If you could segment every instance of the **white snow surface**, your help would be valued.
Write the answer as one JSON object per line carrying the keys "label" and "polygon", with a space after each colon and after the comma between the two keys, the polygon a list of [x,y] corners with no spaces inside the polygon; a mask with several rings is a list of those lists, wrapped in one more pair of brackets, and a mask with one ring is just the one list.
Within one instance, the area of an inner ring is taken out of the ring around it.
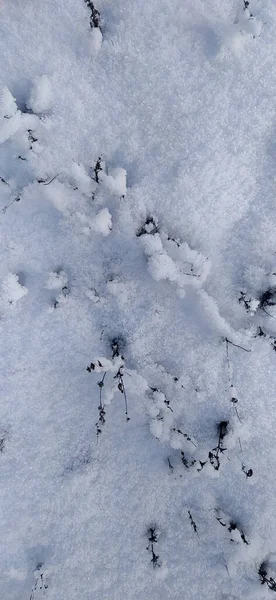
{"label": "white snow surface", "polygon": [[275,519],[276,275],[275,179],[276,7],[274,0],[252,0],[245,11],[243,0],[136,0],[94,0],[101,17],[101,28],[90,29],[90,8],[84,0],[1,0],[0,5],[0,257],[1,390],[0,411],[0,527],[2,546],[0,557],[0,595],[3,600],[233,600],[266,600],[276,595],[259,573],[276,582],[276,523]]}

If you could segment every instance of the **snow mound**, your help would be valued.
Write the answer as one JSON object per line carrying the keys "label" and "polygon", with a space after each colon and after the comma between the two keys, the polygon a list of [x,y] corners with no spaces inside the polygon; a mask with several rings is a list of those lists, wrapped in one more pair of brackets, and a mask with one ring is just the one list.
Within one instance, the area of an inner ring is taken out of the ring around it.
{"label": "snow mound", "polygon": [[42,114],[46,112],[51,108],[52,100],[52,87],[51,83],[49,79],[46,75],[42,75],[41,77],[37,77],[34,81],[27,103],[27,107],[37,114]]}
{"label": "snow mound", "polygon": [[125,196],[127,191],[126,182],[127,173],[126,173],[125,169],[121,168],[117,168],[112,170],[110,174],[107,174],[102,171],[99,174],[99,179],[103,184],[112,194],[120,196]]}

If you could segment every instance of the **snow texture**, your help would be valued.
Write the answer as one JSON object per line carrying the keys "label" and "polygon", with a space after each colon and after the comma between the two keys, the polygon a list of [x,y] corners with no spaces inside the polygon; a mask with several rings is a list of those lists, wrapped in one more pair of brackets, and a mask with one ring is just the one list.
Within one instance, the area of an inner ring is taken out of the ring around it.
{"label": "snow texture", "polygon": [[0,467],[0,530],[3,546],[0,556],[0,587],[2,600],[244,600],[268,600],[276,594],[275,450],[276,328],[275,136],[276,48],[276,9],[274,0],[151,0],[134,3],[126,0],[0,1],[0,320],[1,334]]}

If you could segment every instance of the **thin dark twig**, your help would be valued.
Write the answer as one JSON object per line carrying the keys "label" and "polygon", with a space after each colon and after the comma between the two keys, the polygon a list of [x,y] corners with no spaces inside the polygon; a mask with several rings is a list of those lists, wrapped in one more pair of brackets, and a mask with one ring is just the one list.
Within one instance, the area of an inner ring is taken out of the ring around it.
{"label": "thin dark twig", "polygon": [[251,349],[247,349],[239,345],[234,343],[227,338],[225,338],[226,342],[231,344],[232,345],[245,351],[246,352],[251,352]]}
{"label": "thin dark twig", "polygon": [[53,182],[59,175],[60,174],[56,174],[50,181],[45,183],[43,180],[38,180],[38,183],[41,183],[46,186]]}
{"label": "thin dark twig", "polygon": [[197,535],[199,539],[199,534],[197,528],[197,526],[194,520],[190,511],[189,509],[188,511],[189,519],[192,527],[195,533],[197,534]]}
{"label": "thin dark twig", "polygon": [[272,315],[263,307],[262,306],[262,310],[270,317],[275,320],[276,320],[276,318]]}
{"label": "thin dark twig", "polygon": [[123,394],[125,402],[125,410],[126,420],[128,421],[130,420],[128,416],[128,406],[126,393],[123,379],[123,375],[121,372],[121,368],[123,367],[120,367],[120,368],[117,375],[119,380],[118,388]]}
{"label": "thin dark twig", "polygon": [[236,406],[235,406],[238,401],[238,399],[233,395],[233,391],[234,387],[232,380],[232,376],[230,360],[229,355],[229,348],[228,343],[229,345],[229,341],[226,337],[225,339],[226,345],[226,356],[228,371],[228,377],[231,395],[231,401],[235,409],[235,411],[239,421],[242,423]]}
{"label": "thin dark twig", "polygon": [[101,381],[100,381],[98,385],[99,385],[100,391],[100,405],[101,409],[103,407],[102,402],[102,392],[104,384],[104,381],[107,374],[107,372],[104,372],[104,374]]}
{"label": "thin dark twig", "polygon": [[14,202],[18,202],[20,201],[20,197],[17,197],[13,199],[10,203],[10,204],[7,205],[1,209],[1,211],[4,215],[5,214],[7,210]]}
{"label": "thin dark twig", "polygon": [[225,567],[229,577],[230,577],[229,571],[227,566],[224,562],[224,565]]}
{"label": "thin dark twig", "polygon": [[174,427],[172,430],[175,432],[176,432],[184,436],[186,440],[190,442],[194,445],[193,446],[197,448],[197,444],[193,442],[193,441],[188,435],[184,433],[179,429]]}

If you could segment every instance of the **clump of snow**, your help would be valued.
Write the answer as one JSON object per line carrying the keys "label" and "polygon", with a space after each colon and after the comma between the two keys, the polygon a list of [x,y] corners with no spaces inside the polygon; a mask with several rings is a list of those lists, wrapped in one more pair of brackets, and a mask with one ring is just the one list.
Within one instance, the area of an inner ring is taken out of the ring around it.
{"label": "clump of snow", "polygon": [[91,223],[91,226],[93,230],[97,232],[102,234],[104,236],[108,236],[110,232],[112,229],[112,218],[110,213],[108,209],[107,208],[103,208],[93,219]]}
{"label": "clump of snow", "polygon": [[177,270],[174,262],[168,255],[164,253],[159,253],[157,252],[148,258],[148,268],[149,272],[153,278],[157,281],[164,279],[168,279],[170,281],[176,281],[178,276]]}
{"label": "clump of snow", "polygon": [[62,270],[61,271],[57,271],[57,272],[53,271],[50,273],[46,284],[47,289],[57,290],[61,289],[65,286],[66,286],[68,282],[68,278],[67,274],[63,271]]}
{"label": "clump of snow", "polygon": [[109,234],[112,229],[112,216],[107,208],[102,208],[96,216],[92,217],[78,211],[77,210],[76,215],[80,222],[83,226],[82,233],[86,235],[90,235],[92,230],[99,233],[105,237],[109,235]]}
{"label": "clump of snow", "polygon": [[162,253],[163,249],[162,241],[159,234],[157,233],[153,235],[145,235],[141,236],[141,239],[143,246],[144,251],[147,256],[151,256],[156,253]]}
{"label": "clump of snow", "polygon": [[16,115],[17,110],[17,106],[15,98],[12,95],[9,89],[5,86],[2,91],[0,103],[0,114],[1,118],[2,118],[8,119]]}
{"label": "clump of snow", "polygon": [[203,309],[211,324],[220,334],[222,336],[236,341],[236,343],[242,342],[244,338],[240,333],[235,332],[231,326],[223,316],[221,316],[216,300],[211,296],[203,289],[199,289],[197,292],[197,296]]}
{"label": "clump of snow", "polygon": [[0,104],[0,142],[1,144],[5,142],[13,135],[19,130],[21,123],[21,114],[17,107],[15,100],[10,92],[7,87],[4,87],[2,92]]}
{"label": "clump of snow", "polygon": [[75,163],[73,163],[72,168],[72,174],[76,182],[77,186],[81,193],[89,197],[90,197],[97,187],[96,184],[87,173],[83,165]]}
{"label": "clump of snow", "polygon": [[[211,266],[211,262],[202,255],[189,247],[187,243],[181,243],[176,240],[170,238],[164,232],[152,234],[149,232],[139,236],[143,245],[145,253],[148,257],[148,269],[153,278],[157,281],[164,279],[176,282],[179,289],[179,295],[184,298],[185,294],[183,288],[187,285],[191,285],[198,288],[203,284],[209,274]],[[150,232],[152,229],[150,222]],[[148,225],[147,223],[144,228]]]}
{"label": "clump of snow", "polygon": [[42,75],[41,77],[37,77],[34,81],[32,87],[27,103],[27,107],[37,114],[42,114],[46,112],[51,108],[52,100],[52,87],[51,83],[49,79],[46,75]]}
{"label": "clump of snow", "polygon": [[18,301],[28,294],[28,289],[24,286],[19,283],[19,277],[17,274],[9,273],[4,280],[2,284],[2,294],[5,301],[12,305],[16,305]]}
{"label": "clump of snow", "polygon": [[262,31],[262,21],[258,19],[254,16],[252,14],[248,7],[243,10],[243,11],[240,18],[239,23],[240,28],[246,33],[250,35],[255,38],[256,37],[260,36]]}
{"label": "clump of snow", "polygon": [[95,304],[100,302],[100,298],[98,294],[95,289],[87,289],[85,292],[86,296],[95,303]]}
{"label": "clump of snow", "polygon": [[120,196],[125,196],[127,191],[126,183],[126,179],[127,175],[126,170],[122,168],[114,168],[109,175],[102,171],[99,172],[99,179],[103,184],[112,194]]}
{"label": "clump of snow", "polygon": [[152,435],[158,439],[163,443],[168,443],[170,440],[172,427],[174,422],[172,409],[171,409],[164,393],[158,390],[154,390],[150,396],[151,403],[148,409],[148,411],[150,418],[150,422],[149,424]]}

